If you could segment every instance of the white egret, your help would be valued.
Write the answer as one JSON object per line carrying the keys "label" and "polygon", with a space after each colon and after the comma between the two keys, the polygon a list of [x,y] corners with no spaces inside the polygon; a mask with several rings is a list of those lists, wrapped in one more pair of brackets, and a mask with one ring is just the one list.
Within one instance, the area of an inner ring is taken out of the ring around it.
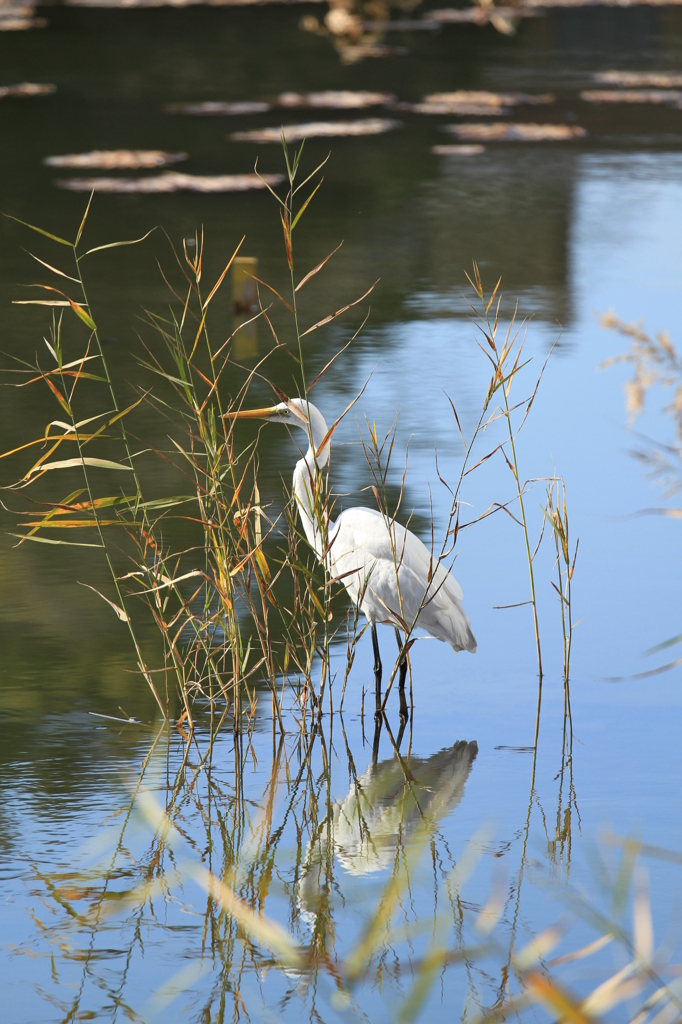
{"label": "white egret", "polygon": [[330,865],[335,866],[328,854],[330,845],[337,861],[351,876],[364,876],[391,868],[403,859],[396,856],[399,845],[401,852],[436,834],[444,818],[452,813],[462,801],[478,748],[476,742],[460,741],[426,759],[411,755],[404,761],[394,756],[381,762],[373,760],[364,773],[354,778],[345,799],[332,803],[328,829],[320,829],[308,843],[298,886],[297,898],[304,917],[311,928],[315,923],[315,915],[322,910],[325,896],[331,897],[338,884],[343,890],[343,881],[338,872],[333,884],[328,886]]}
{"label": "white egret", "polygon": [[[457,581],[416,535],[395,521],[370,508],[358,507],[344,510],[335,521],[326,524],[326,551],[313,497],[315,481],[328,461],[332,433],[318,409],[306,400],[295,398],[271,407],[227,413],[228,418],[255,418],[279,422],[304,429],[310,439],[307,453],[297,462],[293,476],[293,489],[301,521],[308,541],[320,560],[326,559],[330,575],[342,581],[351,600],[368,619],[373,645],[377,709],[380,708],[382,666],[376,630],[377,622],[395,627],[399,648],[403,646],[398,629],[415,625],[439,640],[449,643],[453,650],[475,652],[477,644],[462,604],[463,594]],[[404,658],[400,666],[399,686],[401,698],[401,712],[405,712],[404,687],[407,664]]]}

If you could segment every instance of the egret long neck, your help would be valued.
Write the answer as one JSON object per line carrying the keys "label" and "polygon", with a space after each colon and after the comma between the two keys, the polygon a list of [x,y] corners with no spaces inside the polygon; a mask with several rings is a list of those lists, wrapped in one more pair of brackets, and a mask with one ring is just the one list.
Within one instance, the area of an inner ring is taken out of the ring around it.
{"label": "egret long neck", "polygon": [[320,469],[315,473],[313,457],[310,448],[305,457],[298,462],[295,468],[293,478],[293,491],[297,502],[298,510],[308,542],[320,559],[323,551],[322,539],[315,512],[315,501],[313,495],[313,482],[321,483]]}

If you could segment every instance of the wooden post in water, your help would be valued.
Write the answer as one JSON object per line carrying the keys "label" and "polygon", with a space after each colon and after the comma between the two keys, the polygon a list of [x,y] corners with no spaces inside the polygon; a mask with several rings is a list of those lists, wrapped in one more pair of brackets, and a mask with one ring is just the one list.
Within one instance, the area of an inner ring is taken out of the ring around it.
{"label": "wooden post in water", "polygon": [[257,321],[252,320],[259,310],[257,283],[253,278],[258,275],[258,259],[254,257],[236,257],[233,262],[232,269],[233,349],[233,356],[238,362],[258,355]]}

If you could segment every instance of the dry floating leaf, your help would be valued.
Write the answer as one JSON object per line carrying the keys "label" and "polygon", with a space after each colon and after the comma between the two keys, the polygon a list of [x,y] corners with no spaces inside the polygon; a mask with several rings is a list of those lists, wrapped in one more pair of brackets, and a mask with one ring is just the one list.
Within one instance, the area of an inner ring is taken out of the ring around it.
{"label": "dry floating leaf", "polygon": [[338,45],[337,49],[343,63],[350,65],[366,58],[380,58],[392,56],[404,56],[408,54],[408,48],[401,46],[391,46],[383,44],[378,44],[368,43],[362,40],[355,45]]}
{"label": "dry floating leaf", "polygon": [[63,179],[56,182],[59,187],[74,191],[84,192],[133,193],[168,193],[180,191],[190,191],[203,193],[236,192],[277,186],[284,180],[282,175],[237,174],[210,176],[190,175],[177,172],[165,172],[159,175],[142,178],[115,178]]}
{"label": "dry floating leaf", "polygon": [[96,150],[86,153],[49,156],[43,160],[46,165],[54,167],[65,167],[83,169],[143,169],[160,167],[179,162],[187,159],[187,153],[168,153],[156,150],[143,151],[139,150]]}
{"label": "dry floating leaf", "polygon": [[46,18],[34,18],[35,10],[32,6],[14,4],[10,2],[9,4],[0,6],[0,32],[5,31],[22,31],[34,28],[43,28],[47,23]]}
{"label": "dry floating leaf", "polygon": [[431,148],[431,152],[437,155],[460,157],[466,157],[478,155],[485,151],[485,146],[478,144],[463,145],[454,144],[450,145],[436,145]]}
{"label": "dry floating leaf", "polygon": [[462,116],[474,116],[481,117],[490,116],[497,117],[504,116],[510,113],[510,109],[503,106],[494,107],[486,105],[479,105],[471,103],[461,103],[454,102],[447,104],[403,104],[400,109],[406,109],[418,114],[433,115]]}
{"label": "dry floating leaf", "polygon": [[377,106],[384,106],[393,104],[397,98],[392,94],[363,91],[343,90],[329,90],[327,91],[303,93],[289,92],[282,93],[275,97],[256,101],[211,101],[192,103],[172,104],[165,108],[168,113],[188,114],[195,116],[224,116],[249,115],[267,112],[274,108],[295,109],[305,108],[351,110]]}
{"label": "dry floating leaf", "polygon": [[363,91],[339,90],[304,93],[286,92],[279,95],[276,102],[278,106],[289,108],[297,108],[360,109],[374,106],[391,105],[397,98],[392,94]]}
{"label": "dry floating leaf", "polygon": [[446,130],[456,135],[461,139],[479,142],[494,141],[518,141],[523,142],[564,141],[585,137],[587,133],[582,127],[557,124],[513,123],[496,123],[490,124],[474,123],[472,124],[446,126]]}
{"label": "dry floating leaf", "polygon": [[250,115],[266,112],[272,108],[272,104],[264,101],[204,101],[206,102],[172,104],[165,107],[166,113],[177,114],[184,114],[194,116],[217,116]]}
{"label": "dry floating leaf", "polygon": [[[0,98],[11,97],[28,97],[41,96],[53,94],[56,90],[56,85],[47,83],[35,83],[26,82],[18,84],[5,86],[0,86]],[[0,31],[2,29],[1,18],[0,19]]]}
{"label": "dry floating leaf", "polygon": [[425,96],[420,103],[404,106],[416,113],[440,115],[488,115],[499,116],[515,106],[524,105],[550,104],[556,102],[553,94],[497,93],[485,91],[475,91],[459,90],[451,93],[436,93]]}
{"label": "dry floating leaf", "polygon": [[647,104],[669,105],[678,108],[682,107],[682,90],[652,89],[621,89],[619,90],[590,90],[581,92],[579,97],[586,102],[597,104],[606,103]]}
{"label": "dry floating leaf", "polygon": [[268,128],[232,133],[229,137],[234,141],[243,141],[261,143],[280,143],[283,134],[288,143],[318,137],[364,136],[381,134],[392,130],[400,126],[399,120],[374,118],[362,120],[339,122],[313,122],[302,124]]}
{"label": "dry floating leaf", "polygon": [[676,73],[654,72],[639,72],[611,70],[604,72],[598,72],[593,75],[594,80],[602,84],[635,88],[639,87],[668,88],[682,87],[682,74]]}

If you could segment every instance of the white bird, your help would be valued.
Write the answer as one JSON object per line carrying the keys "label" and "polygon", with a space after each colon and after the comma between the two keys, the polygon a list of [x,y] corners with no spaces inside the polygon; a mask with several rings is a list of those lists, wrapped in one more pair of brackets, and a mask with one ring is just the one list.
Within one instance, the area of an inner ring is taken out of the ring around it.
{"label": "white bird", "polygon": [[338,872],[333,877],[333,885],[328,884],[334,861],[328,856],[330,845],[336,859],[350,876],[363,876],[385,870],[403,861],[395,854],[436,834],[442,821],[461,803],[478,749],[477,742],[460,741],[426,759],[412,755],[403,760],[394,756],[378,763],[373,761],[362,775],[353,778],[346,798],[332,804],[327,827],[316,830],[308,843],[298,885],[297,897],[304,919],[313,928],[315,917],[323,908],[325,897],[332,898],[334,891],[344,891],[344,881]]}
{"label": "white bird", "polygon": [[[397,629],[415,626],[423,629],[432,636],[451,645],[454,651],[476,652],[477,643],[462,605],[463,595],[458,582],[415,534],[378,511],[363,506],[344,510],[335,521],[326,523],[326,551],[320,526],[320,503],[316,508],[313,496],[315,484],[328,461],[332,434],[319,410],[306,400],[297,398],[284,401],[273,407],[227,413],[228,418],[259,418],[302,428],[308,435],[309,446],[305,456],[297,462],[293,476],[293,491],[307,540],[321,561],[326,560],[330,574],[344,584],[351,600],[368,619],[373,644],[377,710],[381,707],[381,682],[382,668],[376,630],[376,623],[393,625],[400,650],[404,647]],[[406,713],[404,687],[407,664],[404,655],[400,667],[401,713]]]}

